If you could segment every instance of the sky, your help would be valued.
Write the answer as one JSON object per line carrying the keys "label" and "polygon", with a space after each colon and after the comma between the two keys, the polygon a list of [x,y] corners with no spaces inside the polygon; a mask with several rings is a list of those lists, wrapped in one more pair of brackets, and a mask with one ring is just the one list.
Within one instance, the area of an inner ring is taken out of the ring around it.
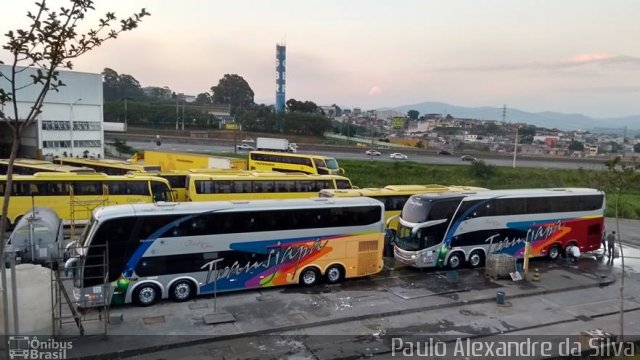
{"label": "sky", "polygon": [[[599,118],[640,114],[640,27],[638,23],[640,0],[336,0],[191,0],[171,1],[149,0],[97,1],[96,10],[81,29],[94,25],[98,16],[112,10],[121,19],[144,7],[150,14],[135,31],[129,32],[74,61],[74,70],[99,73],[107,66],[121,74],[133,75],[143,86],[168,86],[174,91],[194,95],[208,91],[226,74],[242,75],[254,91],[256,103],[275,103],[275,45],[284,42],[287,47],[286,98],[326,105],[336,104],[343,108],[359,107],[366,109],[406,105],[429,101],[439,101],[461,106],[505,106],[533,112],[552,111],[582,114]],[[28,26],[26,11],[35,11],[34,0],[5,2],[0,18],[0,33]],[[57,0],[48,2],[54,8],[69,1]],[[0,60],[10,60],[6,52],[0,51]]]}

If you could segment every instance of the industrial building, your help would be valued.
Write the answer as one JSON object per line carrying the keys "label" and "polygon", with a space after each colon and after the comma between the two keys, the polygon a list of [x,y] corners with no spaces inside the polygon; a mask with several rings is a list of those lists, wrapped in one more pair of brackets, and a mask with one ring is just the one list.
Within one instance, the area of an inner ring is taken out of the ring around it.
{"label": "industrial building", "polygon": [[[49,91],[44,101],[41,113],[34,122],[23,131],[19,157],[40,158],[52,158],[58,156],[87,157],[104,158],[103,111],[103,91],[101,74],[87,73],[71,71],[59,71],[59,80],[66,84],[57,91]],[[36,74],[37,68],[27,68],[16,75],[17,88],[29,85],[17,91],[15,97],[20,117],[24,118],[29,112],[42,88],[41,84],[34,84],[30,75]],[[6,122],[0,122],[0,158],[8,158],[13,140],[13,134]],[[1,110],[8,116],[14,116],[12,103],[6,103]],[[0,87],[10,92],[10,83],[5,79],[0,77]],[[11,67],[6,65],[0,65],[0,72],[10,77]]]}

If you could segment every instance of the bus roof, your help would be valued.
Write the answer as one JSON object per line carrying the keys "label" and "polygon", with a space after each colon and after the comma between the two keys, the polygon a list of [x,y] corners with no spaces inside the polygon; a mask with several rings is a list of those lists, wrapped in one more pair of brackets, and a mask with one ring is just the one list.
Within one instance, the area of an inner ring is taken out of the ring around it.
{"label": "bus roof", "polygon": [[254,153],[263,154],[269,154],[285,156],[289,157],[310,158],[330,159],[334,159],[334,157],[312,154],[290,153],[285,152],[269,151],[261,151],[257,150],[255,151],[250,151],[250,154]]}
{"label": "bus roof", "polygon": [[333,197],[373,196],[415,195],[413,194],[432,193],[462,192],[464,191],[483,191],[488,189],[478,187],[456,186],[446,186],[435,184],[430,184],[426,185],[389,185],[382,188],[345,189],[327,189],[320,191],[324,196]]}
{"label": "bus roof", "polygon": [[[55,164],[49,161],[35,159],[21,158],[16,158],[13,165],[17,167],[22,166],[27,167],[43,171],[66,172],[85,173],[94,173],[96,170],[86,167],[79,167],[67,165]],[[8,165],[9,161],[8,159],[0,159],[0,164],[4,164]]]}
{"label": "bus roof", "polygon": [[232,210],[270,210],[289,209],[313,207],[334,206],[366,206],[370,205],[383,206],[380,202],[371,198],[362,197],[358,198],[346,198],[336,199],[320,198],[298,199],[266,200],[238,201],[217,201],[195,202],[164,202],[140,204],[132,204],[111,206],[98,208],[94,211],[93,216],[96,220],[100,221],[127,216],[150,216],[172,214],[188,214]]}
{"label": "bus roof", "polygon": [[216,180],[240,180],[263,179],[270,179],[277,180],[281,179],[286,180],[311,180],[334,179],[350,180],[346,177],[338,175],[322,175],[298,173],[268,172],[257,172],[250,172],[234,174],[203,174],[195,173],[189,174],[189,178],[201,180],[207,179]]}
{"label": "bus roof", "polygon": [[[126,180],[149,180],[151,179],[159,181],[166,182],[166,180],[160,177],[154,176],[144,176],[122,175],[108,175],[101,173],[67,173],[45,172],[39,172],[32,175],[13,175],[13,181],[44,180],[87,180],[102,181],[107,180],[111,181]],[[0,175],[0,181],[5,181],[7,177],[6,175]]]}
{"label": "bus roof", "polygon": [[531,189],[519,189],[497,190],[490,190],[475,192],[465,192],[459,193],[453,192],[445,193],[423,194],[418,194],[413,196],[429,201],[428,200],[442,199],[464,196],[466,200],[500,198],[538,197],[547,196],[587,195],[605,194],[601,191],[596,189],[586,188],[533,188]]}

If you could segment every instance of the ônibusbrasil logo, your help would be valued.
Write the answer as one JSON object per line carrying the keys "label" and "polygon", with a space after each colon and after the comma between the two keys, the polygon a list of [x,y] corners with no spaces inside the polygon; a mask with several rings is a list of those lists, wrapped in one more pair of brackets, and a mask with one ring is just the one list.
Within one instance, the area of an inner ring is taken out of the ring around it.
{"label": "\u00f4nibusbrasil logo", "polygon": [[58,341],[52,338],[40,339],[35,336],[31,337],[27,336],[9,336],[8,341],[9,359],[42,360],[66,359],[68,350],[72,349],[73,346],[71,341]]}

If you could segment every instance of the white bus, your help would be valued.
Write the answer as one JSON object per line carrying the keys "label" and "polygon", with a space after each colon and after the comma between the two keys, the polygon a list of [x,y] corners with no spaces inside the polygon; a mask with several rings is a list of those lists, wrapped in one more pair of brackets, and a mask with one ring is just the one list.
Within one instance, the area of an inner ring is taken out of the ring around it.
{"label": "white bus", "polygon": [[[314,285],[323,279],[332,284],[346,278],[375,274],[383,269],[384,221],[384,207],[381,202],[367,198],[321,199],[310,199],[141,204],[100,208],[94,211],[93,217],[80,238],[76,256],[68,260],[64,267],[74,273],[74,295],[80,307],[88,307],[132,302],[142,306],[150,306],[162,298],[184,301],[199,294],[290,284]],[[108,267],[101,263],[108,257]]]}
{"label": "white bus", "polygon": [[523,257],[525,243],[530,243],[532,250],[531,256],[547,256],[555,261],[568,245],[577,245],[583,253],[600,248],[604,224],[605,197],[603,192],[594,189],[578,188],[560,189],[529,189],[484,191],[476,193],[450,193],[414,195],[406,202],[399,219],[399,225],[394,241],[394,255],[397,260],[415,267],[447,266],[456,270],[466,262],[472,267],[482,266],[489,253],[503,253],[519,258]]}

